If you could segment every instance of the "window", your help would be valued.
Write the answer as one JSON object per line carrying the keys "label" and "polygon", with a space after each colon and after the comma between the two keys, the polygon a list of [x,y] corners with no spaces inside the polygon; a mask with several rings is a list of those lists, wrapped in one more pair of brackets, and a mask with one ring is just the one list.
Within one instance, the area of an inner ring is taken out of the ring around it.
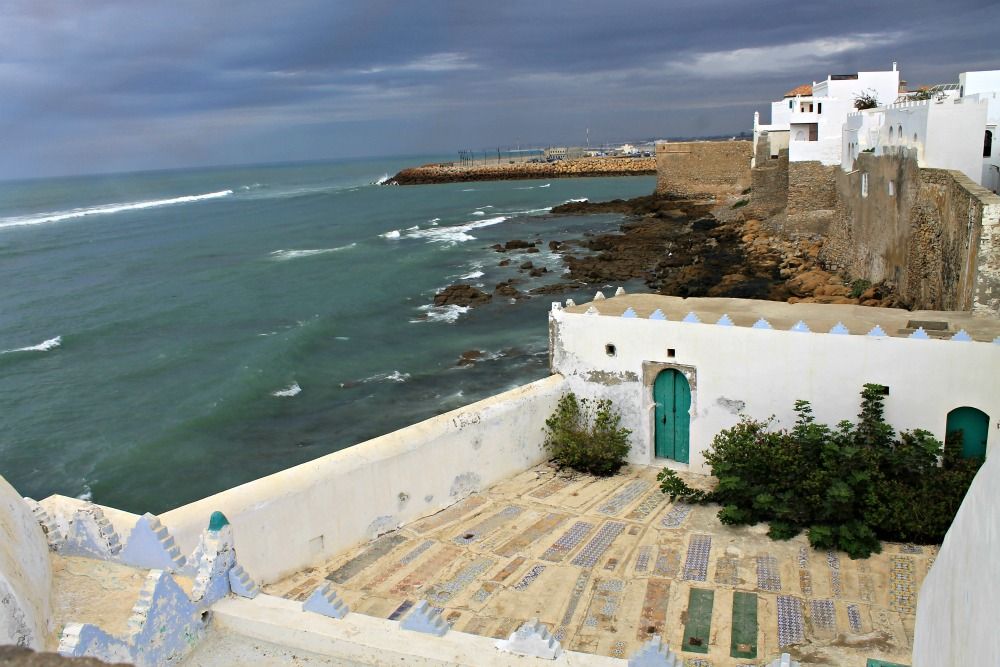
{"label": "window", "polygon": [[889,143],[892,144],[894,140],[894,128],[890,126],[889,131]]}
{"label": "window", "polygon": [[817,113],[820,114],[822,113],[822,104],[821,102],[817,104]]}
{"label": "window", "polygon": [[895,195],[895,184],[894,180],[889,180],[888,182],[887,191],[888,189],[888,194],[890,197]]}
{"label": "window", "polygon": [[667,353],[667,357],[670,358],[675,358],[676,356],[676,350],[673,348],[668,348]]}
{"label": "window", "polygon": [[616,347],[613,343],[608,343],[605,347],[605,351],[608,357],[612,357],[616,356]]}
{"label": "window", "polygon": [[897,132],[897,134],[900,144],[904,144],[904,140],[903,129],[901,125],[898,125]]}
{"label": "window", "polygon": [[789,105],[789,109],[793,109],[794,105],[793,99],[792,101],[790,98],[789,102],[788,107]]}
{"label": "window", "polygon": [[862,197],[868,197],[868,173],[863,173],[861,177],[861,191]]}
{"label": "window", "polygon": [[991,157],[992,153],[993,132],[988,129],[985,133],[984,146],[983,153],[983,157]]}

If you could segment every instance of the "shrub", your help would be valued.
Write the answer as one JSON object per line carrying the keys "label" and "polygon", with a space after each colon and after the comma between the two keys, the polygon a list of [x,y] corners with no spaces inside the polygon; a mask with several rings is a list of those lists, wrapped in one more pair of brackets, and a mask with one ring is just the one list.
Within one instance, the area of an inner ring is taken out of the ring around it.
{"label": "shrub", "polygon": [[925,430],[898,433],[884,420],[884,396],[880,385],[866,384],[861,393],[861,410],[856,424],[845,420],[833,428],[815,422],[809,402],[795,402],[796,424],[789,430],[771,430],[771,420],[759,421],[744,416],[736,426],[718,433],[705,457],[719,483],[711,493],[689,488],[673,471],[665,470],[659,474],[662,492],[691,502],[720,504],[718,519],[725,524],[752,524],[769,521],[769,537],[788,540],[806,529],[810,544],[819,549],[841,549],[856,559],[881,551],[880,539],[933,544],[942,540],[982,460],[960,458],[961,440],[950,436],[943,445]]}
{"label": "shrub", "polygon": [[862,110],[876,108],[879,104],[874,90],[869,89],[857,95],[854,99],[854,106],[856,110]]}
{"label": "shrub", "polygon": [[850,298],[859,298],[867,289],[871,287],[871,282],[865,279],[856,279],[851,284]]}
{"label": "shrub", "polygon": [[612,406],[611,401],[606,399],[592,402],[587,399],[578,399],[574,393],[568,393],[561,398],[554,413],[546,420],[544,445],[558,465],[591,474],[605,476],[614,474],[624,465],[630,447],[629,438],[631,431],[620,426],[621,416]]}
{"label": "shrub", "polygon": [[737,209],[745,206],[749,203],[749,199],[743,198],[734,203],[731,208],[733,209]]}

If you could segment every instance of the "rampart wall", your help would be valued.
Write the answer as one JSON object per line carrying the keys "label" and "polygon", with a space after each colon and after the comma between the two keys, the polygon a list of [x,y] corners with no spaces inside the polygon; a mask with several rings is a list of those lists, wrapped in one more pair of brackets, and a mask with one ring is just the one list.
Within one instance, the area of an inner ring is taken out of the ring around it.
{"label": "rampart wall", "polygon": [[657,194],[685,197],[715,197],[724,193],[743,190],[751,185],[750,162],[753,155],[752,141],[728,141],[662,142],[656,145]]}

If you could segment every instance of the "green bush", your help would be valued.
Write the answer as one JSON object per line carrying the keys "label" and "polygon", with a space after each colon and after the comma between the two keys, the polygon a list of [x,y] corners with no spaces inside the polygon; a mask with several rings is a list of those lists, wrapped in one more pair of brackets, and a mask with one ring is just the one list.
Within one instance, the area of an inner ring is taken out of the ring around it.
{"label": "green bush", "polygon": [[591,474],[605,476],[614,474],[624,465],[630,447],[628,439],[631,431],[620,426],[621,415],[613,409],[610,399],[592,402],[587,399],[579,399],[571,392],[561,398],[555,411],[546,421],[544,446],[558,465]]}
{"label": "green bush", "polygon": [[705,457],[719,483],[712,492],[691,489],[671,470],[663,470],[659,476],[663,493],[691,502],[720,504],[718,518],[724,524],[737,525],[770,522],[769,535],[774,539],[790,539],[804,530],[815,549],[842,549],[853,558],[866,557],[881,550],[880,540],[938,544],[943,538],[982,460],[960,458],[961,440],[950,436],[944,445],[925,430],[898,433],[884,421],[884,396],[881,385],[866,384],[861,393],[861,410],[856,424],[845,420],[833,428],[815,422],[809,402],[796,401],[797,422],[790,430],[771,430],[771,420],[759,421],[744,416],[736,426],[718,433]]}
{"label": "green bush", "polygon": [[872,286],[871,282],[865,279],[856,279],[851,284],[850,298],[858,298],[867,290]]}
{"label": "green bush", "polygon": [[733,209],[737,209],[745,206],[749,203],[750,199],[743,198],[734,203],[731,208]]}

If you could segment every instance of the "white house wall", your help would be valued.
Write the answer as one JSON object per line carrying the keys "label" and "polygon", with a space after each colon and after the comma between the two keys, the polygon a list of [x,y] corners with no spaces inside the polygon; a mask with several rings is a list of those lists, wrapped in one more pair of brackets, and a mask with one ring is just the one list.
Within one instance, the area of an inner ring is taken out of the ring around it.
{"label": "white house wall", "polygon": [[[630,461],[649,464],[653,459],[653,404],[649,368],[659,364],[678,368],[689,376],[692,387],[690,434],[690,470],[708,474],[703,455],[716,433],[737,423],[741,412],[760,420],[776,415],[776,426],[789,427],[794,423],[794,403],[798,398],[812,401],[816,418],[830,425],[856,417],[860,406],[860,391],[865,383],[878,383],[891,387],[886,402],[887,420],[899,429],[926,429],[943,440],[947,413],[958,406],[973,406],[989,414],[991,421],[988,447],[995,450],[1000,423],[1000,344],[915,339],[850,335],[755,329],[748,326],[727,326],[573,313],[557,308],[550,315],[553,328],[552,369],[565,377],[568,387],[582,397],[612,399],[623,414],[623,425],[632,430],[633,447]],[[830,323],[813,323],[812,329],[829,331]],[[607,344],[615,345],[615,357],[605,353]]]}

